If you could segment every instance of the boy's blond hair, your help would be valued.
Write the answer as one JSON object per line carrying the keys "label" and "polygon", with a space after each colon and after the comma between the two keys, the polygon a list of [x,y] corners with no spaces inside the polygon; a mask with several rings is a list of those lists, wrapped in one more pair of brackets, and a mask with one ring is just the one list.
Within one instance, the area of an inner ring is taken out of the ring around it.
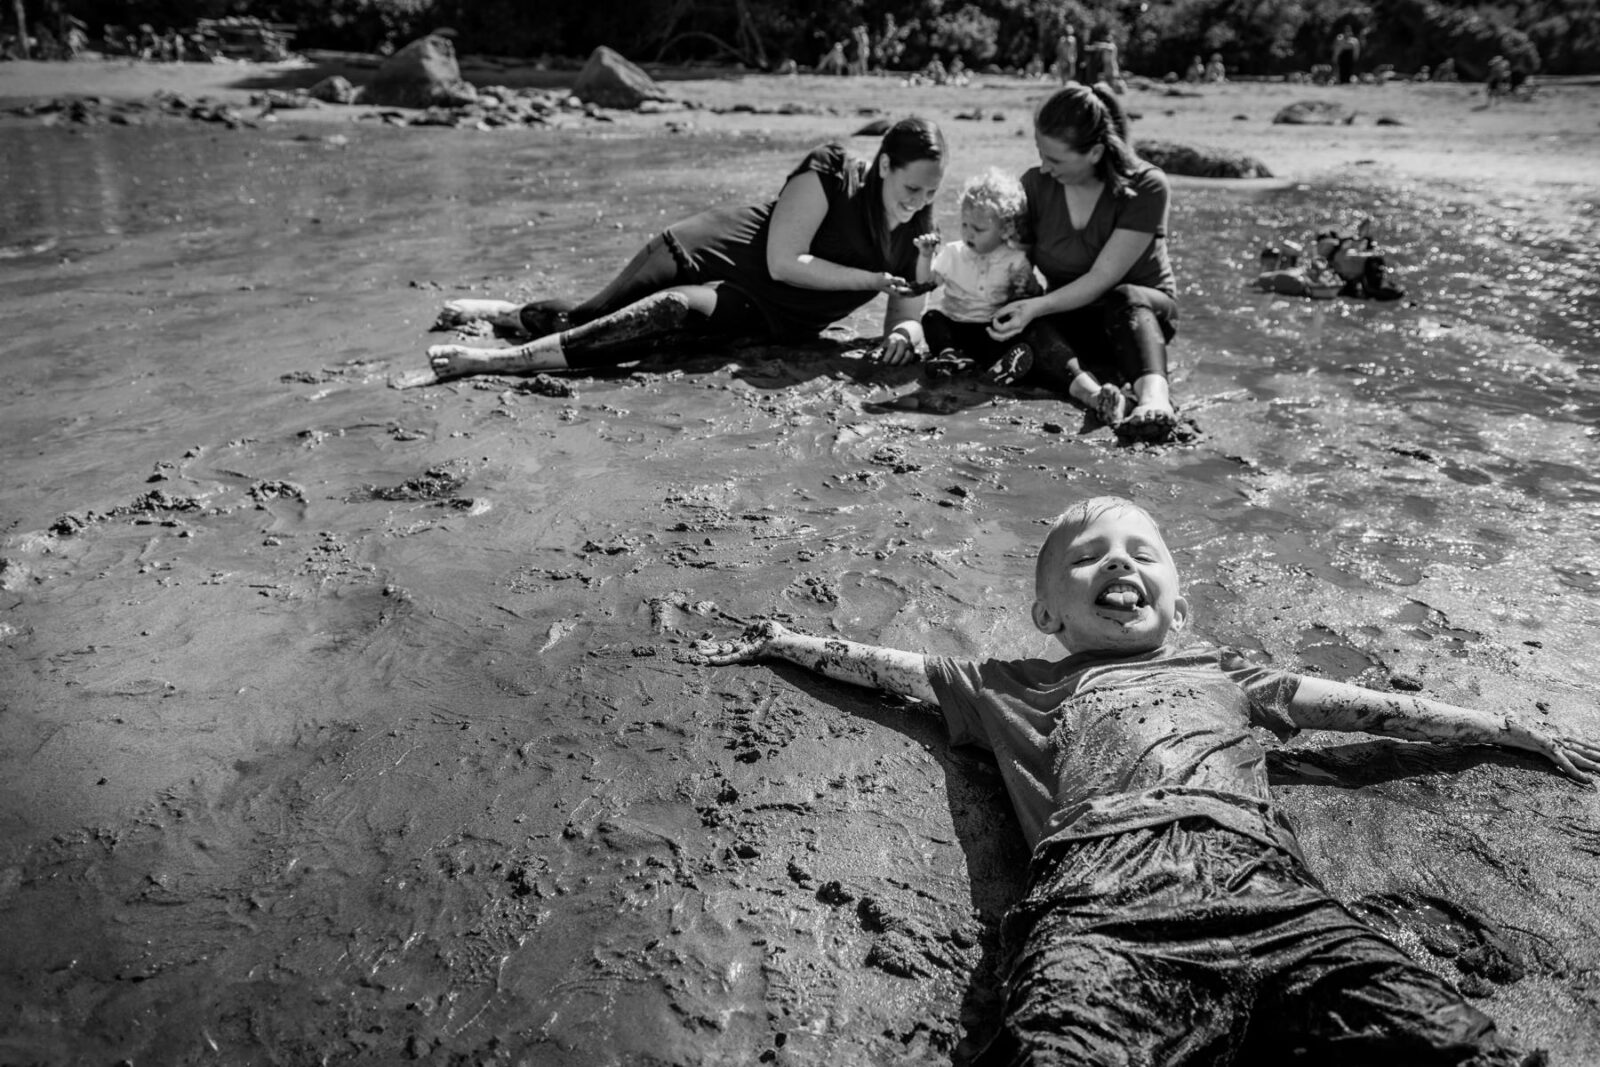
{"label": "boy's blond hair", "polygon": [[962,188],[959,205],[962,210],[973,208],[991,212],[999,223],[1008,242],[1021,241],[1023,223],[1027,210],[1026,194],[1019,180],[995,167],[969,178]]}
{"label": "boy's blond hair", "polygon": [[1164,535],[1155,519],[1147,510],[1128,499],[1107,495],[1087,499],[1072,504],[1057,516],[1041,546],[1036,563],[1035,580],[1035,594],[1042,597],[1045,577],[1054,570],[1063,547],[1094,520],[1109,512],[1123,510],[1130,511],[1144,517],[1164,542]]}

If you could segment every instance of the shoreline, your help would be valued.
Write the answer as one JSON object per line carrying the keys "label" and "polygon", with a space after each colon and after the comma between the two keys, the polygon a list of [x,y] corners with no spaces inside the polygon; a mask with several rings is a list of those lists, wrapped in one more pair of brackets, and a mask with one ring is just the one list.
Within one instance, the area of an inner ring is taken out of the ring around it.
{"label": "shoreline", "polygon": [[[1536,189],[1566,200],[1587,195],[1600,151],[1600,79],[1550,83],[1532,98],[1485,107],[1480,85],[1392,82],[1381,85],[1323,86],[1257,79],[1197,88],[1137,80],[1124,99],[1136,137],[1244,152],[1266,163],[1279,182],[1365,180],[1376,173],[1402,181],[1438,182],[1505,196]],[[909,85],[888,76],[771,75],[677,67],[662,83],[694,107],[651,113],[606,111],[607,125],[613,130],[654,132],[685,127],[829,137],[873,114],[923,113],[959,132],[963,143],[1024,158],[1030,108],[1054,83],[1007,76],[978,75],[967,87]],[[159,64],[129,59],[56,63],[22,61],[0,64],[0,105],[65,96],[100,96],[116,100],[139,99],[161,90],[214,98],[241,108],[264,89],[305,87],[332,73],[344,73],[358,83],[370,72],[302,59],[278,63]],[[462,57],[463,75],[475,83],[554,88],[572,82],[574,71],[541,71],[527,66],[489,71],[472,57]],[[1351,124],[1338,126],[1284,126],[1271,123],[1274,113],[1291,103],[1312,98],[1337,102],[1356,112]],[[334,105],[274,113],[272,122],[338,125],[384,109]],[[773,109],[802,97],[815,114],[775,114]],[[493,137],[539,136],[539,127],[495,129]]]}

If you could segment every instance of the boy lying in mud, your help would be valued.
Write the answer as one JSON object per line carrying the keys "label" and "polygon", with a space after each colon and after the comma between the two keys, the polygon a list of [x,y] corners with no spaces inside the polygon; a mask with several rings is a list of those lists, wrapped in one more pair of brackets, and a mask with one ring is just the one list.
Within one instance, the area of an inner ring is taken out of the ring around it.
{"label": "boy lying in mud", "polygon": [[1600,744],[1552,735],[1513,718],[1254,665],[1232,650],[1178,646],[1189,613],[1172,557],[1153,518],[1129,501],[1104,496],[1073,506],[1057,520],[1038,555],[1032,619],[1069,652],[1062,660],[968,662],[798,634],[767,620],[730,642],[698,642],[695,658],[718,666],[778,657],[838,679],[938,705],[953,743],[974,743],[994,752],[1032,854],[1027,893],[1004,922],[1010,958],[1005,1019],[978,1064],[1536,1064],[1546,1057],[1502,1044],[1491,1019],[1330,897],[1307,867],[1291,827],[1270,801],[1264,749],[1249,727],[1261,725],[1283,737],[1301,728],[1367,732],[1418,741],[1495,744],[1535,752],[1580,783],[1600,767]]}

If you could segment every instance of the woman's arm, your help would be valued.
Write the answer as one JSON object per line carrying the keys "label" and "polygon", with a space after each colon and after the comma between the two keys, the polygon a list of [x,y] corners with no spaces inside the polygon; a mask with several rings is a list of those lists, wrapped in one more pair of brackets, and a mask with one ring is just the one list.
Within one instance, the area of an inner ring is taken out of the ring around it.
{"label": "woman's arm", "polygon": [[696,642],[693,655],[700,661],[717,666],[754,662],[764,658],[780,658],[833,679],[924,701],[932,706],[937,704],[922,655],[887,648],[796,633],[769,619],[749,626],[739,638],[725,642]]}
{"label": "woman's arm", "polygon": [[891,274],[849,267],[813,256],[809,248],[829,209],[820,176],[807,170],[790,178],[772,210],[766,256],[768,270],[774,280],[801,288],[835,291],[896,292],[906,290],[907,282]]}
{"label": "woman's arm", "polygon": [[1345,683],[1313,677],[1302,677],[1288,708],[1292,719],[1303,728],[1364,732],[1417,741],[1490,744],[1530,751],[1547,759],[1569,777],[1588,783],[1592,772],[1600,771],[1600,746],[1578,738],[1561,737],[1523,723],[1511,715],[1471,710],[1416,696],[1380,692]]}
{"label": "woman's arm", "polygon": [[888,298],[884,322],[884,343],[879,359],[888,364],[900,364],[915,360],[918,346],[923,342],[924,335],[921,320],[926,300],[925,295],[907,296],[891,293]]}
{"label": "woman's arm", "polygon": [[1006,340],[1018,334],[1037,317],[1073,310],[1091,304],[1112,288],[1124,281],[1154,240],[1154,234],[1119,228],[1115,230],[1097,256],[1089,272],[1067,284],[1040,296],[1009,303],[995,316],[989,331],[997,340]]}

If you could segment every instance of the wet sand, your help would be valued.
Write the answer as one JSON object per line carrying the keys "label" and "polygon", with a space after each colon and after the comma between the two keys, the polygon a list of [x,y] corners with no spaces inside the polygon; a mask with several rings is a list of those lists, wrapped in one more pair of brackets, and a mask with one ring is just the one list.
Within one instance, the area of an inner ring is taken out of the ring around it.
{"label": "wet sand", "polygon": [[[676,658],[691,639],[773,613],[802,628],[939,653],[1049,654],[1025,619],[1030,559],[1045,517],[1081,493],[1134,494],[1164,518],[1204,636],[1330,675],[1600,732],[1595,331],[1600,324],[1600,89],[1570,86],[1486,112],[1464,86],[1348,89],[1363,117],[1347,128],[1271,127],[1282,103],[1339,91],[1241,84],[1192,98],[1135,90],[1136,136],[1228,145],[1260,156],[1281,178],[1241,184],[1177,179],[1173,253],[1185,285],[1175,379],[1198,438],[1177,448],[1122,448],[1057,399],[1020,391],[940,390],[862,360],[877,306],[819,346],[686,353],[551,390],[505,378],[395,391],[389,377],[421,366],[437,305],[451,296],[579,295],[603,281],[649,231],[699,206],[764,197],[809,144],[855,130],[861,104],[943,120],[955,155],[940,214],[979,165],[1027,166],[1026,107],[1038,88],[996,78],[969,89],[904,88],[876,79],[687,78],[672,85],[705,108],[548,130],[386,129],[331,110],[233,131],[191,123],[80,129],[5,121],[0,279],[8,294],[0,353],[12,384],[0,412],[7,478],[0,623],[0,1062],[907,1064],[963,1060],[994,1014],[998,919],[1019,891],[1025,856],[996,774],[979,754],[949,750],[928,713],[778,667],[707,669]],[[1274,775],[1318,874],[1527,1042],[1573,1065],[1600,1059],[1599,801],[1528,759],[1309,734],[1278,749]],[[1248,288],[1259,246],[1367,211],[1382,218],[1409,299],[1398,306],[1264,297]],[[147,95],[149,67],[0,65],[0,100],[73,91]],[[306,72],[192,67],[163,86],[233,99]],[[823,110],[792,116],[715,110],[799,98]]]}

